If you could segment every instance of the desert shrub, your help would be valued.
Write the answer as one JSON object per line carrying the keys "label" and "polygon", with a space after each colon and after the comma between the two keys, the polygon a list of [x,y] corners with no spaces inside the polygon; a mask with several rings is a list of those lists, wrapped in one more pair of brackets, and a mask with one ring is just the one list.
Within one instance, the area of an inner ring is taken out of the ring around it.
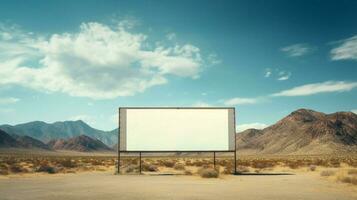
{"label": "desert shrub", "polygon": [[57,169],[54,167],[47,165],[40,165],[36,170],[36,172],[45,172],[51,174],[57,173]]}
{"label": "desert shrub", "polygon": [[67,159],[60,161],[60,163],[63,167],[68,168],[73,168],[77,167],[77,164],[73,161],[70,159]]}
{"label": "desert shrub", "polygon": [[298,161],[291,161],[287,163],[287,166],[292,169],[297,169],[303,164]]}
{"label": "desert shrub", "polygon": [[311,171],[315,171],[316,169],[316,165],[311,165],[307,168]]}
{"label": "desert shrub", "polygon": [[94,165],[102,165],[103,164],[101,160],[93,159],[92,161],[91,159],[91,164]]}
{"label": "desert shrub", "polygon": [[0,175],[8,175],[9,174],[8,167],[6,165],[2,164],[0,166]]}
{"label": "desert shrub", "polygon": [[233,168],[231,167],[227,167],[229,166],[225,167],[222,173],[225,174],[232,174],[233,172]]}
{"label": "desert shrub", "polygon": [[250,171],[248,167],[244,166],[238,166],[237,168],[237,172],[240,173],[245,173]]}
{"label": "desert shrub", "polygon": [[335,167],[336,168],[340,167],[340,161],[337,159],[332,159],[331,161],[330,159],[329,166],[331,167]]}
{"label": "desert shrub", "polygon": [[335,171],[327,170],[323,170],[325,171],[321,171],[320,175],[323,176],[331,176],[335,174]]}
{"label": "desert shrub", "polygon": [[348,169],[348,174],[351,175],[357,175],[357,169],[350,169],[349,171]]}
{"label": "desert shrub", "polygon": [[193,166],[193,162],[191,160],[187,160],[186,162],[185,160],[185,165],[188,166]]}
{"label": "desert shrub", "polygon": [[142,165],[142,170],[145,171],[155,172],[159,170],[158,169],[157,166],[144,162]]}
{"label": "desert shrub", "polygon": [[124,168],[124,172],[127,173],[131,173],[137,171],[138,171],[138,166],[136,165],[129,165],[125,167]]}
{"label": "desert shrub", "polygon": [[272,163],[268,162],[260,161],[255,161],[257,162],[253,162],[252,165],[253,168],[262,169],[266,168],[273,167]]}
{"label": "desert shrub", "polygon": [[185,170],[185,165],[181,163],[177,163],[174,165],[174,169],[177,170]]}
{"label": "desert shrub", "polygon": [[336,179],[339,181],[344,183],[348,183],[352,184],[357,185],[357,176],[340,176]]}
{"label": "desert shrub", "polygon": [[201,177],[204,178],[217,178],[219,176],[219,172],[216,170],[212,168],[201,168],[198,172]]}
{"label": "desert shrub", "polygon": [[192,175],[193,173],[189,170],[185,170],[184,174],[185,172],[185,175]]}
{"label": "desert shrub", "polygon": [[26,172],[27,170],[21,167],[21,166],[17,164],[13,164],[9,166],[9,170],[13,173],[17,173]]}
{"label": "desert shrub", "polygon": [[165,160],[161,163],[166,167],[167,167],[171,168],[174,167],[175,163],[174,161],[170,160]]}

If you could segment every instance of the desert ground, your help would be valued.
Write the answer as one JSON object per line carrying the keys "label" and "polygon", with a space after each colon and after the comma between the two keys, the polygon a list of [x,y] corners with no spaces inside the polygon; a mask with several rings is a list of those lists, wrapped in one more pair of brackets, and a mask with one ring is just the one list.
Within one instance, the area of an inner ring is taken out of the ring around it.
{"label": "desert ground", "polygon": [[144,157],[142,163],[142,175],[138,175],[138,159],[134,157],[124,157],[121,163],[121,175],[115,175],[116,158],[112,156],[94,155],[83,155],[71,156],[67,154],[62,156],[56,155],[44,155],[2,154],[0,159],[0,199],[8,200],[13,199],[125,199],[252,199],[337,199],[341,200],[357,199],[357,160],[354,155],[348,156],[240,156],[238,163],[239,175],[231,175],[233,163],[231,157],[222,156],[217,159],[216,171],[214,170],[211,157],[191,156],[169,157],[165,156],[155,157]]}

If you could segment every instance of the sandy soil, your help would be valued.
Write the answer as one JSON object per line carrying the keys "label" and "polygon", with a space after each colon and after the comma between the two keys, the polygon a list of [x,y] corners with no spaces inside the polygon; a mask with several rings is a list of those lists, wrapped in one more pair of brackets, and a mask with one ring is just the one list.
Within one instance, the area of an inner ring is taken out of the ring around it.
{"label": "sandy soil", "polygon": [[127,199],[136,200],[151,199],[156,200],[165,199],[230,199],[261,200],[277,199],[292,200],[296,199],[313,200],[319,199],[328,200],[337,199],[342,200],[357,199],[357,189],[344,184],[339,184],[321,179],[312,175],[303,174],[291,175],[247,175],[235,176],[229,175],[216,179],[205,179],[195,176],[122,175],[116,175],[106,172],[92,172],[90,173],[45,175],[35,175],[17,176],[6,178],[2,177],[0,180],[0,199],[4,200],[17,199],[62,199],[70,200],[75,199]]}

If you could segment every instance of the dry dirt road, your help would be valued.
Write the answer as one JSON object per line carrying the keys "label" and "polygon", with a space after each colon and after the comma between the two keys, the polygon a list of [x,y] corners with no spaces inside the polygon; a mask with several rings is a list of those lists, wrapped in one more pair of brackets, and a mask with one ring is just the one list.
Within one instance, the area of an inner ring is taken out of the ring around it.
{"label": "dry dirt road", "polygon": [[124,175],[116,176],[104,171],[100,173],[60,174],[52,175],[41,175],[26,177],[0,178],[0,199],[5,200],[22,199],[33,200],[49,199],[54,200],[89,199],[116,199],[140,200],[181,199],[189,200],[192,199],[206,199],[211,200],[223,199],[227,200],[231,199],[258,200],[275,200],[279,199],[286,200],[352,200],[357,200],[357,192],[356,188],[345,184],[332,182],[315,176],[304,174],[281,176],[227,176],[217,179],[204,179],[194,176],[174,176]]}

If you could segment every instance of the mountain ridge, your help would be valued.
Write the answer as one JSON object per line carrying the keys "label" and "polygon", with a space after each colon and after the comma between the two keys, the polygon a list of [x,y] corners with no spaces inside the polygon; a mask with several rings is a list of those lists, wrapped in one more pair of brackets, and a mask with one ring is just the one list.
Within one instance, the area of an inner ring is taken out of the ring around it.
{"label": "mountain ridge", "polygon": [[329,154],[339,152],[357,152],[357,115],[351,112],[339,112],[328,114],[307,109],[298,109],[274,124],[261,130],[253,129],[246,130],[237,134],[237,144],[238,150],[245,154]]}

